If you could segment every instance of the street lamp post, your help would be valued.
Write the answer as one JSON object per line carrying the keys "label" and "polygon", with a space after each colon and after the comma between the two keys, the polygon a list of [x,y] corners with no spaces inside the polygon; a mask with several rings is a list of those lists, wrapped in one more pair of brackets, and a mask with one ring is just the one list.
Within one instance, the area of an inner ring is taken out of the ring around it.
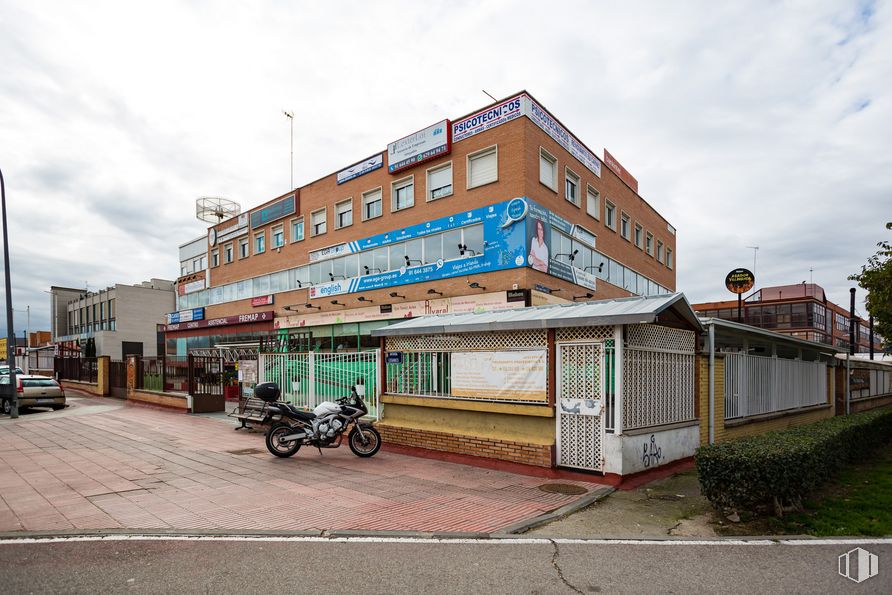
{"label": "street lamp post", "polygon": [[11,404],[11,418],[18,418],[18,398],[16,389],[15,358],[15,338],[13,326],[13,316],[12,305],[7,223],[5,192],[5,182],[3,177],[2,170],[0,170],[0,201],[2,201],[2,219],[5,274],[6,307],[7,323],[7,363],[9,367],[9,397]]}

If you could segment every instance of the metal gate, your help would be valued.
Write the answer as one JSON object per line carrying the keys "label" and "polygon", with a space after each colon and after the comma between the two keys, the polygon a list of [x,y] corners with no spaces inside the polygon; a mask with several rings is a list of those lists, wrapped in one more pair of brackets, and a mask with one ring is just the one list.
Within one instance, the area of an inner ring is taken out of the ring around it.
{"label": "metal gate", "polygon": [[276,382],[280,387],[283,399],[302,408],[312,409],[322,402],[349,395],[351,386],[357,386],[357,391],[361,393],[371,416],[380,419],[380,408],[378,400],[381,390],[379,383],[380,350],[358,352],[338,353],[263,353],[259,355],[258,382]]}
{"label": "metal gate", "polygon": [[557,376],[556,429],[557,464],[561,466],[603,471],[604,416],[604,342],[557,343]]}
{"label": "metal gate", "polygon": [[111,360],[109,371],[109,386],[110,396],[116,398],[125,399],[127,390],[127,366],[126,362],[117,360]]}
{"label": "metal gate", "polygon": [[221,357],[209,357],[188,355],[188,382],[189,394],[194,397],[223,396],[223,363]]}

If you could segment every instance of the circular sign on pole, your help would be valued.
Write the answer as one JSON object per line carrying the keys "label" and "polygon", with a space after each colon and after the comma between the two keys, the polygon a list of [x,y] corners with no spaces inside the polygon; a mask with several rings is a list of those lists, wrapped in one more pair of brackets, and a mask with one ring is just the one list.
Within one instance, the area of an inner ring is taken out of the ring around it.
{"label": "circular sign on pole", "polygon": [[753,288],[755,280],[754,274],[750,271],[744,268],[737,268],[728,273],[725,280],[726,287],[731,292],[739,295],[745,293]]}

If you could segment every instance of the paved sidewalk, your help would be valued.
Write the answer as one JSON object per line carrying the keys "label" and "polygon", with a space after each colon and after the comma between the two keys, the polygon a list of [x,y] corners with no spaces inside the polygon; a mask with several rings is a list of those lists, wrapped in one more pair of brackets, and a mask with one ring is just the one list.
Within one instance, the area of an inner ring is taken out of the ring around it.
{"label": "paved sidewalk", "polygon": [[[543,492],[538,487],[552,480],[385,452],[367,460],[355,457],[346,445],[330,450],[303,449],[291,459],[279,459],[267,453],[262,434],[235,432],[231,425],[216,419],[131,406],[120,406],[112,399],[71,398],[72,407],[60,412],[34,412],[15,420],[0,417],[0,531],[86,530],[91,529],[266,530],[392,530],[436,532],[492,532],[572,503],[585,496]],[[561,480],[593,491],[605,487],[595,483]]]}

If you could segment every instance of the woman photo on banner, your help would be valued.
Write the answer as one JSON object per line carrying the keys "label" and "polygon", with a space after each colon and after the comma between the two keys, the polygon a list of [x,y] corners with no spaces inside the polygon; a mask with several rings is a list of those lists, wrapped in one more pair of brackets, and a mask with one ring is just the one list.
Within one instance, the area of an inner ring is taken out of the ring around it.
{"label": "woman photo on banner", "polygon": [[535,233],[531,238],[528,262],[531,267],[542,272],[548,273],[549,257],[549,243],[546,237],[545,225],[542,220],[534,219],[535,223],[534,225]]}

